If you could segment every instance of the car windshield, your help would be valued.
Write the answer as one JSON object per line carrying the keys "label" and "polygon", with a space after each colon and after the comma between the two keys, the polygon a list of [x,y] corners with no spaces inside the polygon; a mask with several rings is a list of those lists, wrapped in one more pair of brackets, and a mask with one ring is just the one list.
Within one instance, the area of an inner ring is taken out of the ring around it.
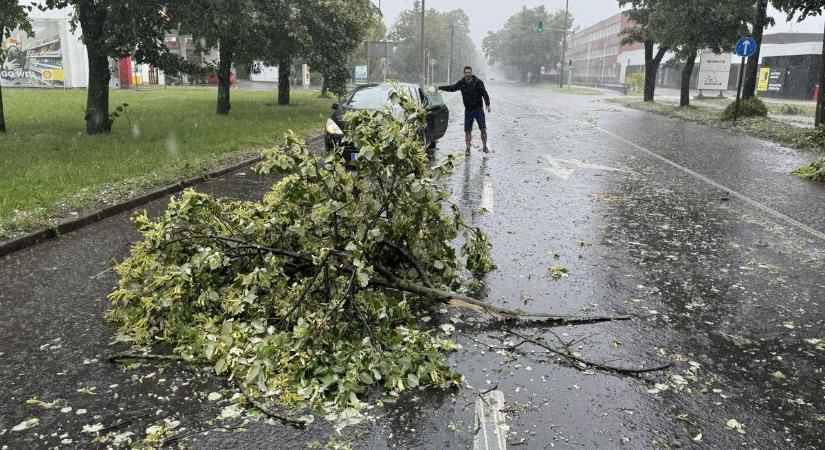
{"label": "car windshield", "polygon": [[378,86],[372,86],[363,88],[356,91],[348,102],[348,107],[354,109],[379,109],[389,103],[390,94],[394,91],[394,87],[389,85],[380,85]]}

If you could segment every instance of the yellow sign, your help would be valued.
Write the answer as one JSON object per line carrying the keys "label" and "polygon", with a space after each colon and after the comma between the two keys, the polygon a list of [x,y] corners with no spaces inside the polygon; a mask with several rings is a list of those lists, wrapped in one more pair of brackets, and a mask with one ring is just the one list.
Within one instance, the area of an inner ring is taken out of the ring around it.
{"label": "yellow sign", "polygon": [[767,91],[769,86],[770,68],[766,67],[760,68],[757,90],[760,91]]}

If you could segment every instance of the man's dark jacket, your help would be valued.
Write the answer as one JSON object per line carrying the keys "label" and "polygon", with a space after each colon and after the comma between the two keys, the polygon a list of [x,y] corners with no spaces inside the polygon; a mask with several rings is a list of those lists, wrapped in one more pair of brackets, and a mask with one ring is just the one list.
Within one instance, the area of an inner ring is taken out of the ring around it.
{"label": "man's dark jacket", "polygon": [[490,107],[490,99],[482,80],[473,75],[469,82],[463,77],[455,85],[440,86],[438,89],[449,92],[461,91],[465,108],[468,109],[476,109],[485,105]]}

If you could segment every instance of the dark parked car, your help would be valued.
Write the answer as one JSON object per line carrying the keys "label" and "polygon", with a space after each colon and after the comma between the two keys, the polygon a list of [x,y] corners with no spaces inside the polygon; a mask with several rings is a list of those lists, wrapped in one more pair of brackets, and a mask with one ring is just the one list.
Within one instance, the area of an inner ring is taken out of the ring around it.
{"label": "dark parked car", "polygon": [[[350,111],[363,110],[378,110],[388,104],[390,95],[396,88],[392,83],[361,85],[343,97],[340,102],[332,105],[335,111],[327,121],[324,134],[326,147],[328,151],[332,149],[342,141],[346,127],[345,114]],[[399,88],[406,89],[409,96],[428,110],[427,124],[421,135],[424,145],[429,149],[434,149],[437,141],[445,135],[449,119],[449,111],[439,91],[434,88],[422,89],[416,84],[398,84]],[[343,146],[342,150],[347,161],[357,159],[358,150],[351,146]]]}

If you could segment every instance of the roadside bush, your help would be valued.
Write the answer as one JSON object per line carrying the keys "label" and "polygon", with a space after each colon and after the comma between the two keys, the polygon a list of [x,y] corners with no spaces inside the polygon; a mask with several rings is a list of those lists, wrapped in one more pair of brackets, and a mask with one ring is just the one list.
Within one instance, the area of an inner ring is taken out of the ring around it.
{"label": "roadside bush", "polygon": [[[739,117],[768,117],[768,109],[764,102],[754,96],[753,98],[740,100],[739,105]],[[725,121],[733,120],[735,106],[735,102],[731,102],[722,112],[720,116],[720,120]]]}
{"label": "roadside bush", "polygon": [[644,88],[645,79],[645,75],[643,71],[639,71],[631,74],[627,76],[625,82],[628,86],[629,92],[637,93],[641,93]]}
{"label": "roadside bush", "polygon": [[825,156],[821,156],[810,163],[792,172],[792,174],[800,178],[817,182],[825,183]]}
{"label": "roadside bush", "polygon": [[805,114],[805,109],[797,105],[785,103],[780,106],[779,110],[779,114],[788,115],[801,115]]}

